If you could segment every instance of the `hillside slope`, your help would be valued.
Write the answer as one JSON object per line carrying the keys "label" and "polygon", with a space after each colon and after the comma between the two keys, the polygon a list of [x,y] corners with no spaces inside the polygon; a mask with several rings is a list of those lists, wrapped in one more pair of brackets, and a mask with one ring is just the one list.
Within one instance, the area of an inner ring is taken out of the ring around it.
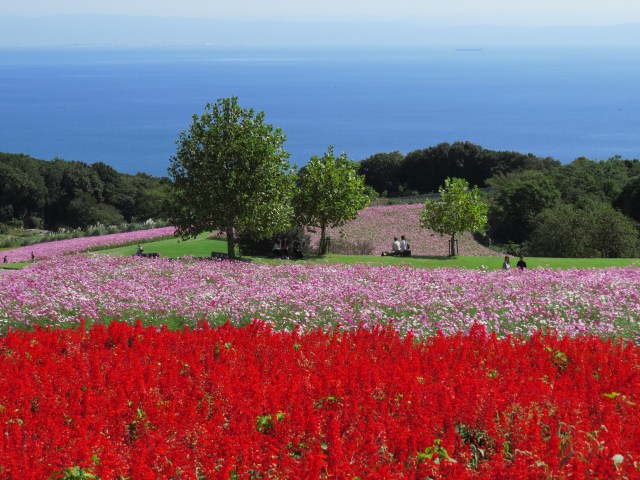
{"label": "hillside slope", "polygon": [[[448,245],[449,237],[440,235],[430,230],[420,227],[419,216],[419,211],[423,208],[423,204],[412,204],[410,205],[396,205],[368,207],[360,211],[358,217],[341,228],[329,229],[328,234],[331,238],[334,246],[342,239],[348,243],[365,242],[371,246],[373,255],[379,255],[384,251],[390,251],[394,236],[405,235],[411,247],[413,255],[422,256],[448,256]],[[460,255],[497,255],[499,254],[483,246],[476,241],[471,234],[465,233],[460,238],[458,247]],[[312,245],[317,245],[319,240],[319,231],[312,235]]]}

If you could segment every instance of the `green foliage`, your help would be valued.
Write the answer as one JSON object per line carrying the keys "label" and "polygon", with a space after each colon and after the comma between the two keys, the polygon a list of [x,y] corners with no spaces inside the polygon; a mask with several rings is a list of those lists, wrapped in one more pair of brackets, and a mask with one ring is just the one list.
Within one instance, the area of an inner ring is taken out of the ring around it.
{"label": "green foliage", "polygon": [[533,169],[552,168],[560,164],[556,161],[549,158],[544,159],[529,154],[527,155],[515,152],[497,151],[488,150],[468,142],[456,142],[452,144],[444,143],[426,149],[410,152],[401,166],[400,179],[408,189],[415,190],[421,193],[428,193],[436,190],[449,177],[465,178],[472,185],[486,186],[486,180],[495,175],[523,169]]}
{"label": "green foliage", "polygon": [[365,207],[369,202],[364,183],[364,177],[357,174],[357,164],[347,159],[346,153],[342,153],[339,157],[334,156],[333,147],[329,146],[327,153],[320,157],[314,155],[308,164],[300,171],[296,190],[293,199],[296,219],[299,224],[314,227],[321,228],[320,253],[323,254],[327,252],[326,234],[327,227],[340,227],[357,216],[358,211]]}
{"label": "green foliage", "polygon": [[29,214],[39,214],[45,204],[46,190],[43,178],[40,174],[37,162],[24,155],[0,154],[0,222],[7,222],[13,219],[20,219]]}
{"label": "green foliage", "polygon": [[444,187],[440,187],[440,200],[434,200],[426,199],[424,208],[420,214],[422,226],[433,230],[442,235],[451,235],[450,256],[455,255],[455,237],[457,233],[468,231],[474,232],[482,229],[486,225],[488,206],[481,198],[477,186],[470,190],[466,180],[455,178],[446,178]]}
{"label": "green foliage", "polygon": [[556,172],[555,181],[559,188],[564,202],[583,207],[589,202],[606,202],[611,203],[619,196],[628,177],[633,168],[633,163],[629,164],[624,161],[615,158],[602,162],[598,162],[582,157],[564,166]]}
{"label": "green foliage", "polygon": [[536,226],[527,243],[527,251],[529,255],[556,257],[633,257],[639,254],[639,246],[638,231],[632,220],[628,218],[605,202],[590,202],[582,209],[566,204],[561,204],[553,208],[544,210],[536,219]]}
{"label": "green foliage", "polygon": [[[273,416],[269,414],[257,417],[256,426],[257,431],[264,434],[270,434],[274,432],[276,424],[274,421]],[[284,412],[278,411],[275,415],[275,420],[278,422],[284,420],[285,416]]]}
{"label": "green foliage", "polygon": [[477,471],[482,462],[486,460],[495,453],[495,442],[486,430],[476,427],[471,427],[464,424],[456,424],[455,429],[456,433],[460,438],[463,443],[469,447],[470,455],[470,459],[467,466]]}
{"label": "green foliage", "polygon": [[503,244],[511,242],[519,244],[527,239],[535,226],[535,218],[543,210],[552,207],[560,201],[560,193],[550,177],[541,171],[533,170],[526,170],[513,172],[505,176],[494,177],[488,181],[492,191],[492,202],[490,206],[488,217],[492,238],[496,241]]}
{"label": "green foliage", "polygon": [[617,198],[615,204],[620,209],[623,214],[632,218],[636,221],[640,222],[640,175],[637,175],[628,179]]}
{"label": "green foliage", "polygon": [[360,162],[358,166],[358,173],[364,176],[365,185],[372,187],[375,191],[384,196],[398,196],[403,190],[400,180],[400,169],[405,157],[398,150],[390,153],[377,153]]}
{"label": "green foliage", "polygon": [[452,144],[444,143],[411,152],[404,157],[398,152],[376,154],[360,162],[359,173],[365,175],[366,184],[373,187],[381,196],[403,196],[435,192],[447,177],[465,178],[469,183],[485,187],[487,180],[493,176],[521,170],[545,170],[556,169],[561,164],[550,158],[542,158],[529,154],[523,154],[516,152],[488,150],[468,142],[456,142]]}
{"label": "green foliage", "polygon": [[88,480],[98,478],[90,470],[84,469],[78,466],[74,466],[72,467],[68,467],[54,474],[49,478],[52,480]]}
{"label": "green foliage", "polygon": [[274,233],[271,237],[267,238],[257,239],[250,235],[242,235],[238,237],[238,243],[243,255],[266,255],[272,252],[272,247],[277,239],[282,239],[287,241],[289,246],[290,252],[296,241],[300,246],[302,251],[308,253],[311,241],[309,236],[303,227],[295,225],[284,231]]}
{"label": "green foliage", "polygon": [[595,252],[595,256],[604,258],[627,257],[632,257],[640,255],[640,240],[637,225],[630,219],[607,203],[602,202],[587,207],[585,216],[588,224],[584,233],[589,239],[590,248]]}
{"label": "green foliage", "polygon": [[202,232],[221,229],[226,231],[228,239],[228,255],[235,256],[234,246],[235,232],[261,239],[289,226],[292,213],[290,201],[294,181],[287,159],[289,155],[283,148],[285,136],[280,129],[264,122],[264,112],[254,113],[253,109],[244,109],[239,106],[236,97],[220,99],[214,104],[207,104],[202,115],[194,115],[190,129],[179,134],[177,154],[171,158],[169,173],[173,182],[171,219],[183,238],[193,237]]}
{"label": "green foliage", "polygon": [[432,462],[436,464],[440,464],[444,460],[455,462],[449,455],[446,449],[442,445],[442,441],[439,439],[435,439],[433,445],[429,446],[422,452],[418,452],[416,455],[416,462],[418,465],[426,461]]}
{"label": "green foliage", "polygon": [[[161,217],[167,196],[167,188],[163,188],[161,179],[142,174],[133,176],[120,173],[100,162],[90,166],[81,162],[69,162],[59,159],[44,161],[22,155],[0,154],[0,221],[28,228],[45,228],[53,230],[63,227],[83,228],[96,223],[110,225]],[[142,204],[153,191],[153,208]]]}

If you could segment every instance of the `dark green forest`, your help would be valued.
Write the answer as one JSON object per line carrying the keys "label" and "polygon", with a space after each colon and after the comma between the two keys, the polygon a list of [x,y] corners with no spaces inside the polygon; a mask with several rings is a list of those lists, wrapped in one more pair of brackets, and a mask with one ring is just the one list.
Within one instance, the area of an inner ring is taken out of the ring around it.
{"label": "dark green forest", "polygon": [[151,218],[156,219],[164,216],[168,194],[169,184],[167,179],[154,177],[141,173],[134,175],[123,174],[103,163],[86,164],[82,162],[57,159],[46,161],[35,159],[27,155],[0,153],[0,224],[11,227],[55,230],[61,228],[84,228],[95,224],[116,225],[126,222],[141,222]]}
{"label": "dark green forest", "polygon": [[[448,177],[462,178],[482,189],[490,206],[488,227],[481,241],[516,254],[562,257],[640,257],[640,161],[615,157],[601,162],[581,157],[566,165],[556,160],[515,152],[489,150],[468,142],[442,144],[408,153],[378,153],[358,163],[359,173],[364,176],[366,184],[381,197],[399,197],[436,192]],[[62,228],[84,228],[98,224],[108,225],[166,218],[169,206],[170,181],[163,177],[153,177],[143,173],[132,175],[120,173],[104,163],[87,164],[82,162],[61,160],[43,161],[25,155],[0,153],[0,227],[57,229]]]}

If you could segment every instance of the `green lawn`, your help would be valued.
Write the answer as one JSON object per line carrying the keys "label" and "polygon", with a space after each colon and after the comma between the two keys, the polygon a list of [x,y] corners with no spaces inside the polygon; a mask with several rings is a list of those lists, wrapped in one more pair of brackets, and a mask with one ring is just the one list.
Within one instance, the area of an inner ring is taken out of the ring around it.
{"label": "green lawn", "polygon": [[[378,265],[400,265],[404,264],[420,268],[439,268],[444,267],[500,269],[503,257],[497,256],[417,257],[393,257],[329,254],[324,257],[311,256],[304,261],[319,263],[323,262],[348,264],[363,263]],[[144,244],[145,253],[158,252],[162,257],[177,258],[186,256],[209,257],[212,252],[221,253],[226,253],[226,241],[208,239],[206,233],[197,238],[189,240],[167,239]],[[529,268],[543,267],[548,268],[602,268],[616,266],[640,265],[640,259],[562,258],[527,258],[526,259]],[[114,255],[131,255],[135,253],[136,245],[103,250],[102,252]],[[246,260],[275,263],[288,262],[287,260],[278,260],[249,256]],[[512,267],[517,262],[517,258],[512,258]],[[292,262],[297,260],[288,260]]]}
{"label": "green lawn", "polygon": [[[419,268],[438,268],[442,267],[499,269],[502,264],[502,257],[498,256],[419,257],[415,256],[407,258],[401,257],[391,257],[329,254],[324,257],[310,256],[303,261],[318,263],[336,263],[349,264],[364,263],[374,265],[408,265]],[[187,240],[173,238],[143,243],[145,253],[159,253],[162,257],[177,258],[188,256],[203,257],[210,257],[212,252],[217,253],[226,253],[226,241],[207,238],[209,234],[202,234],[198,238]],[[626,266],[631,265],[640,266],[640,259],[634,258],[629,259],[573,258],[544,258],[526,257],[528,268],[602,268],[614,266]],[[119,256],[134,255],[137,249],[136,244],[127,246],[105,249],[98,252]],[[260,257],[247,256],[246,260],[271,263],[294,262],[300,260],[276,260]],[[26,262],[19,264],[10,264],[7,268],[21,268],[30,264]],[[514,267],[517,260],[514,256],[511,263]]]}
{"label": "green lawn", "polygon": [[[467,256],[445,257],[424,257],[416,256],[408,258],[347,255],[337,255],[329,254],[326,258],[312,261],[325,261],[333,263],[365,263],[377,265],[400,265],[404,264],[420,268],[435,268],[450,267],[495,270],[501,268],[503,257],[495,256]],[[640,266],[640,259],[635,258],[627,259],[610,259],[592,258],[588,259],[578,258],[559,258],[525,257],[528,268],[552,268],[557,269],[580,268],[603,268],[617,266],[626,266],[631,265]],[[518,258],[511,258],[511,264],[514,268]]]}
{"label": "green lawn", "polygon": [[[210,257],[212,252],[219,253],[225,253],[227,249],[226,241],[210,239],[206,237],[210,234],[203,234],[196,238],[188,240],[184,240],[177,238],[171,238],[148,242],[142,244],[145,253],[159,253],[161,257],[178,258],[186,256],[205,257]],[[135,255],[137,249],[137,245],[127,245],[127,246],[104,249],[98,251],[101,253],[106,253],[117,256]]]}

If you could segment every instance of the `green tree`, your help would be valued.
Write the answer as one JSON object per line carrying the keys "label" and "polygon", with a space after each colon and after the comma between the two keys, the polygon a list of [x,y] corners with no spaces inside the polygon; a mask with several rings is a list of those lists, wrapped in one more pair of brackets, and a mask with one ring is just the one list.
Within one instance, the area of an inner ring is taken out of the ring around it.
{"label": "green tree", "polygon": [[639,238],[638,237],[638,230],[634,221],[627,217],[622,213],[614,208],[609,203],[602,202],[589,207],[588,211],[587,220],[589,226],[587,232],[589,236],[591,248],[601,257],[608,258],[634,257],[638,255]]}
{"label": "green tree", "polygon": [[458,178],[446,178],[444,186],[439,188],[440,199],[436,200],[426,199],[424,208],[420,213],[422,227],[431,229],[442,235],[450,235],[450,246],[449,255],[453,257],[456,253],[455,243],[457,234],[467,231],[478,231],[484,228],[487,222],[488,205],[481,198],[476,185],[471,190],[466,180]]}
{"label": "green tree", "polygon": [[552,208],[544,210],[536,219],[536,226],[527,243],[527,250],[530,255],[557,257],[632,257],[637,255],[639,246],[638,233],[633,221],[628,218],[605,202],[592,201],[582,209],[570,204],[560,204]]}
{"label": "green tree", "polygon": [[363,177],[357,174],[357,164],[347,158],[347,154],[343,153],[337,158],[331,145],[322,157],[315,155],[299,173],[297,186],[294,196],[294,206],[296,218],[299,224],[314,227],[321,228],[320,253],[324,254],[327,250],[326,231],[328,227],[339,227],[356,217],[358,212],[369,203]]}
{"label": "green tree", "polygon": [[11,154],[0,154],[0,222],[16,220],[24,220],[28,217],[37,217],[41,220],[46,197],[46,189],[43,178],[39,171],[37,161],[25,155]]}
{"label": "green tree", "polygon": [[194,115],[190,129],[181,133],[177,145],[177,154],[171,158],[169,172],[172,182],[172,206],[171,220],[177,228],[177,234],[184,238],[193,237],[202,232],[220,229],[227,233],[228,256],[235,257],[235,233],[251,234],[257,238],[269,236],[273,232],[286,229],[292,216],[291,197],[294,178],[287,160],[289,154],[282,148],[286,137],[282,130],[264,122],[264,112],[254,113],[254,109],[244,109],[239,106],[236,97],[220,99],[214,104],[207,104],[202,115]]}
{"label": "green tree", "polygon": [[629,179],[624,186],[620,194],[616,200],[616,206],[626,215],[639,222],[640,222],[640,175],[629,178]]}
{"label": "green tree", "polygon": [[395,151],[390,153],[377,153],[360,162],[358,166],[358,173],[364,176],[366,185],[371,187],[378,193],[382,195],[393,196],[399,195],[403,189],[399,179],[400,168],[405,157],[398,151]]}
{"label": "green tree", "polygon": [[535,224],[535,217],[543,210],[551,207],[560,201],[560,192],[548,175],[541,171],[535,170],[524,170],[494,177],[488,181],[492,189],[492,200],[488,215],[491,237],[499,243],[505,244],[511,242],[519,244],[525,241],[531,233]]}
{"label": "green tree", "polygon": [[598,162],[581,157],[568,164],[563,166],[556,171],[556,183],[560,190],[563,201],[573,204],[579,207],[585,207],[589,202],[598,201],[613,202],[622,190],[628,178],[629,168],[625,162],[614,158],[606,161]]}

